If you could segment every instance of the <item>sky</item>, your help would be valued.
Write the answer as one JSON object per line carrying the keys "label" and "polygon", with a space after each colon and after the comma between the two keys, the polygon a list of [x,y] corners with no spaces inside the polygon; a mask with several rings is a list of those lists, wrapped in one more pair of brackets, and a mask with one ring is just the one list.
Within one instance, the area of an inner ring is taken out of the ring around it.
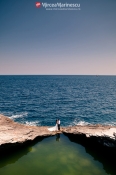
{"label": "sky", "polygon": [[116,75],[116,0],[48,0],[38,1],[42,4],[43,2],[52,3],[74,3],[80,4],[80,9],[76,10],[46,10],[42,5],[38,9],[35,4],[38,0],[0,0],[0,75],[69,75]]}

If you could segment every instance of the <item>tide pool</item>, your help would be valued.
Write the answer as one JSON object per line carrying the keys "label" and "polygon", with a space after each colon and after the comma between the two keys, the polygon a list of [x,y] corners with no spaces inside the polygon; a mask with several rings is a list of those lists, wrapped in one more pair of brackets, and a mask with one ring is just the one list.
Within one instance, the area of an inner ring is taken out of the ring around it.
{"label": "tide pool", "polygon": [[[21,149],[14,153],[5,157],[1,157],[0,160],[0,175],[19,175],[23,174],[28,175],[33,175],[31,174],[37,175],[41,174],[42,175],[72,175],[70,174],[77,175],[105,175],[109,174],[104,168],[102,163],[97,160],[90,154],[86,151],[85,147],[77,143],[73,142],[70,141],[68,137],[62,134],[61,135],[57,135],[55,136],[42,139],[34,144]],[[114,174],[110,169],[110,174],[115,175]]]}

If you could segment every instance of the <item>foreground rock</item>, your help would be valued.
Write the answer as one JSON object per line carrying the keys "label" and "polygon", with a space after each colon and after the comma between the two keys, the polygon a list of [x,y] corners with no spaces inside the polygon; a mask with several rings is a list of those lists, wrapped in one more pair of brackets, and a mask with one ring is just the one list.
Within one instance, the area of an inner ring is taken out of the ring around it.
{"label": "foreground rock", "polygon": [[16,150],[17,153],[17,148],[19,149],[26,144],[35,144],[35,142],[41,141],[44,137],[54,135],[58,133],[64,133],[69,138],[71,142],[76,142],[74,143],[80,144],[84,147],[87,153],[93,156],[95,160],[99,160],[98,161],[103,163],[104,169],[108,170],[107,171],[107,174],[110,174],[109,168],[109,164],[115,173],[116,171],[115,161],[116,153],[116,127],[111,126],[93,125],[81,126],[77,126],[67,127],[61,128],[61,132],[52,132],[48,130],[48,127],[43,127],[29,126],[17,123],[7,117],[0,115],[0,157],[8,156],[8,154],[12,154],[12,152]]}
{"label": "foreground rock", "polygon": [[2,148],[14,145],[14,144],[19,145],[17,144],[22,144],[28,141],[32,141],[38,137],[47,136],[55,135],[57,133],[48,131],[47,127],[43,127],[29,126],[22,124],[17,123],[12,120],[11,119],[0,114],[0,148]]}
{"label": "foreground rock", "polygon": [[[96,141],[103,145],[103,146],[112,147],[116,147],[116,128],[115,126],[111,126],[95,125],[88,125],[84,126],[75,126],[64,128],[63,132],[66,134],[74,135],[79,136],[85,139],[86,138],[87,141],[92,140]],[[85,135],[85,138],[84,137]]]}
{"label": "foreground rock", "polygon": [[[0,149],[6,149],[6,148],[18,145],[25,144],[25,143],[30,142],[36,139],[36,138],[50,136],[54,135],[59,132],[52,132],[48,130],[48,127],[27,126],[27,125],[17,123],[12,120],[11,119],[0,114]],[[116,127],[111,126],[93,125],[88,125],[86,126],[76,126],[61,128],[61,133],[67,134],[69,137],[69,135],[72,137],[71,135],[78,137],[77,140],[79,140],[79,139],[88,143],[88,141],[92,143],[93,145],[96,141],[96,143],[99,143],[104,146],[111,147],[115,147],[116,149]]]}
{"label": "foreground rock", "polygon": [[65,127],[63,131],[65,135],[69,138],[70,141],[78,144],[83,146],[86,152],[87,153],[92,156],[94,160],[101,162],[103,164],[103,168],[106,172],[108,174],[116,175],[116,164],[115,160],[116,156],[116,137],[115,135],[116,131],[116,127],[97,125],[92,125],[94,126],[89,125],[87,126],[75,126],[66,128]]}
{"label": "foreground rock", "polygon": [[99,136],[102,137],[100,136],[107,137],[108,137],[114,140],[116,139],[116,134],[115,136],[116,131],[116,127],[112,126],[96,125],[90,125],[82,126],[76,125],[78,126],[75,126],[64,128],[63,132],[67,133],[80,134],[85,134],[87,138],[88,137],[94,136],[99,137]]}

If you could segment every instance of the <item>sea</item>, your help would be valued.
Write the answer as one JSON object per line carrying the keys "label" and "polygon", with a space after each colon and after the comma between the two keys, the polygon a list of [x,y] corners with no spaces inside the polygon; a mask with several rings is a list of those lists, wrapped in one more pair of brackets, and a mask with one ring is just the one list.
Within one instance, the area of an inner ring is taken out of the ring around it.
{"label": "sea", "polygon": [[62,128],[63,126],[86,125],[94,124],[111,125],[116,125],[116,76],[111,76],[85,75],[87,76],[81,75],[0,75],[0,114],[7,116],[17,122],[29,125],[44,126],[54,126],[56,119],[60,119]]}

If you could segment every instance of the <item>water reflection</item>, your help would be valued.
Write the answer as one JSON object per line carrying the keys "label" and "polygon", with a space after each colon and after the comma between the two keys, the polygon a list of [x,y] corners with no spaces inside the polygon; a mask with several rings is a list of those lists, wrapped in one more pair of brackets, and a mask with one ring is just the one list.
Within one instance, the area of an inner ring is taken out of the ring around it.
{"label": "water reflection", "polygon": [[60,133],[57,133],[56,136],[56,141],[58,141],[59,143],[60,139]]}

